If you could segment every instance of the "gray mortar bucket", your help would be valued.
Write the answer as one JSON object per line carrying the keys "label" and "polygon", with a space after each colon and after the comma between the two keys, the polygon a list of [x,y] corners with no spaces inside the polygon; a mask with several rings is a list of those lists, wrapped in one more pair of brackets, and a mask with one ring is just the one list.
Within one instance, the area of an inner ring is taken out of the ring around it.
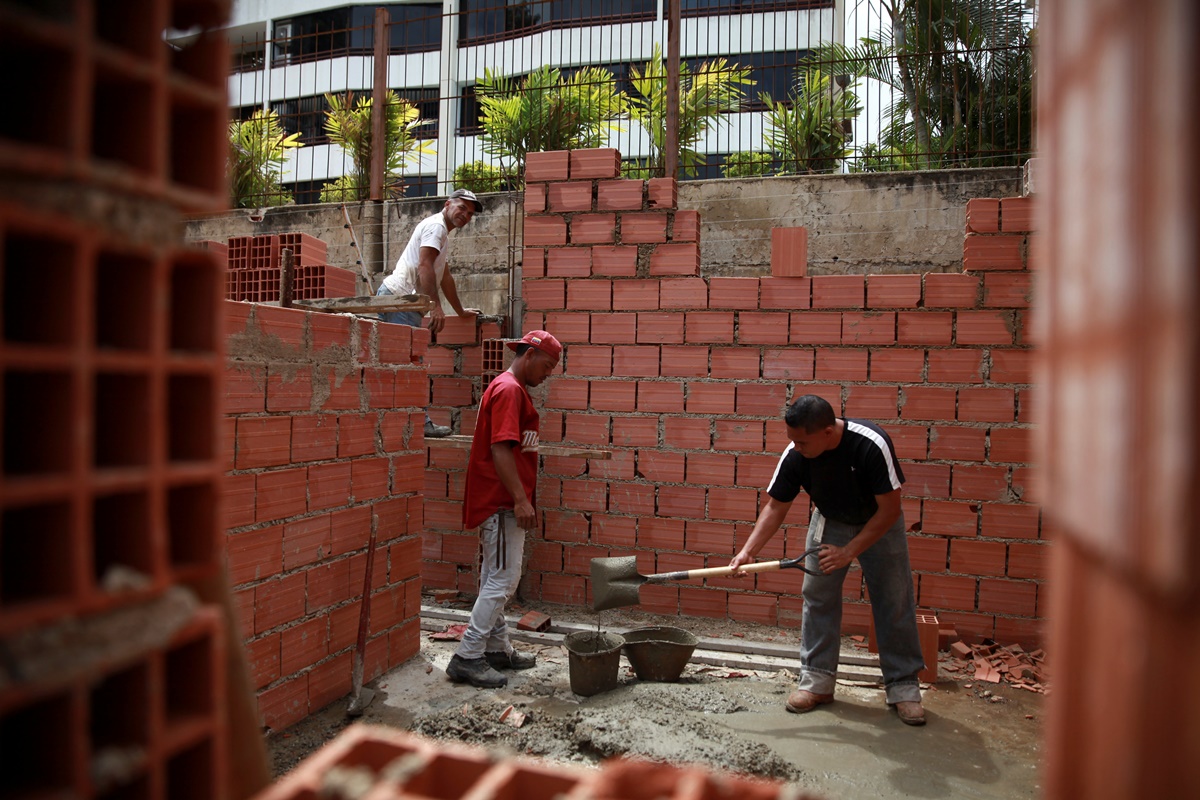
{"label": "gray mortar bucket", "polygon": [[685,666],[690,659],[699,641],[695,635],[680,628],[665,626],[637,628],[624,633],[624,653],[639,680],[666,682],[673,682],[679,679]]}
{"label": "gray mortar bucket", "polygon": [[622,636],[614,633],[591,631],[576,631],[563,638],[568,651],[570,687],[573,693],[583,696],[589,696],[614,689],[618,684],[621,651],[625,641]]}

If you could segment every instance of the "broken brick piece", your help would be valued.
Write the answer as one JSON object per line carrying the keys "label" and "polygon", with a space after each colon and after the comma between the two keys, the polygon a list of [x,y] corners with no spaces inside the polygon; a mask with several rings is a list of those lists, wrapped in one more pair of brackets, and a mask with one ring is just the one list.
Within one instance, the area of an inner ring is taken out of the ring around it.
{"label": "broken brick piece", "polygon": [[951,644],[949,649],[952,654],[959,658],[966,659],[971,658],[972,650],[968,645],[960,641]]}
{"label": "broken brick piece", "polygon": [[517,626],[519,630],[538,631],[545,631],[550,627],[552,620],[548,615],[537,611],[529,611],[519,620]]}

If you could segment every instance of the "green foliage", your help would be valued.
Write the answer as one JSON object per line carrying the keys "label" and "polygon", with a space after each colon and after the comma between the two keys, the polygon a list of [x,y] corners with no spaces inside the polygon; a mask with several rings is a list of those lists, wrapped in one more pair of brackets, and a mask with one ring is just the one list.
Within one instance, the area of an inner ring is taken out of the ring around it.
{"label": "green foliage", "polygon": [[[743,87],[754,85],[749,68],[734,65],[723,57],[701,64],[693,74],[686,63],[680,63],[678,128],[679,164],[685,175],[694,175],[706,160],[693,148],[712,126],[725,121],[724,113],[738,110],[745,95]],[[628,99],[629,115],[647,131],[651,146],[649,165],[654,174],[663,175],[668,90],[666,65],[660,47],[657,43],[651,59],[640,71],[636,66],[630,68],[630,79],[636,93]]]}
{"label": "green foliage", "polygon": [[499,76],[487,68],[476,84],[476,93],[481,109],[484,152],[505,161],[511,159],[511,168],[523,173],[526,154],[530,152],[593,148],[601,146],[609,130],[620,130],[618,120],[626,110],[626,97],[617,89],[612,73],[599,67],[585,67],[565,80],[558,69],[543,65],[520,80]]}
{"label": "green foliage", "polygon": [[1032,151],[1033,31],[1024,0],[880,0],[891,26],[885,26],[877,38],[861,38],[856,46],[830,45],[823,49],[822,61],[832,62],[838,71],[879,81],[894,89],[897,99],[887,113],[890,120],[881,133],[879,151],[861,169],[939,168],[961,166],[1019,165]]}
{"label": "green foliage", "polygon": [[755,177],[771,175],[774,170],[772,154],[764,152],[751,151],[731,153],[727,156],[723,168],[723,176],[730,178]]}
{"label": "green foliage", "polygon": [[[339,201],[369,200],[372,141],[372,120],[373,98],[361,95],[356,101],[351,91],[344,96],[326,95],[327,104],[325,129],[331,141],[341,147],[352,159],[352,169],[336,181],[326,184],[322,192],[322,201],[327,203],[326,195],[339,197]],[[402,172],[409,161],[418,162],[422,154],[434,153],[432,145],[417,138],[416,131],[425,121],[420,119],[417,107],[389,90],[386,94],[384,136],[385,172],[385,195],[392,197],[402,196],[404,191]]]}
{"label": "green foliage", "polygon": [[288,149],[303,146],[298,140],[299,133],[287,134],[274,111],[256,110],[250,119],[229,123],[229,138],[230,148],[228,169],[230,174],[232,199],[234,208],[257,208],[294,203],[292,196],[282,188],[282,175]]}
{"label": "green foliage", "polygon": [[833,172],[849,153],[846,144],[850,137],[842,121],[855,118],[863,110],[854,92],[848,89],[836,91],[831,76],[813,68],[802,67],[795,87],[789,99],[776,101],[766,94],[760,96],[767,109],[764,142],[783,164],[781,174],[820,173]]}
{"label": "green foliage", "polygon": [[461,164],[454,170],[453,179],[455,188],[464,188],[476,193],[505,191],[513,183],[510,179],[510,175],[501,169],[481,161],[476,161]]}

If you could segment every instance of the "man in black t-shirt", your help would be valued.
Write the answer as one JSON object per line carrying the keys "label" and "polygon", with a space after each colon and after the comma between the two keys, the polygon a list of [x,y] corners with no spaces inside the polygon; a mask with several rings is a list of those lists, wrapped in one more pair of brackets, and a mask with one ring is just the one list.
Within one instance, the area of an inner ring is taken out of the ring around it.
{"label": "man in black t-shirt", "polygon": [[871,422],[836,418],[830,403],[816,395],[805,395],[790,406],[784,415],[790,443],[782,455],[767,490],[769,498],[746,543],[729,564],[735,568],[748,564],[780,527],[800,489],[808,493],[816,507],[810,522],[805,550],[820,546],[819,555],[809,557],[808,569],[820,568],[821,576],[804,576],[801,640],[801,675],[798,689],[787,698],[787,710],[801,714],[832,701],[839,658],[843,583],[851,561],[858,559],[871,601],[887,701],[906,725],[923,725],[925,720],[917,674],[924,668],[916,621],[915,602],[900,495],[904,477],[887,433]]}

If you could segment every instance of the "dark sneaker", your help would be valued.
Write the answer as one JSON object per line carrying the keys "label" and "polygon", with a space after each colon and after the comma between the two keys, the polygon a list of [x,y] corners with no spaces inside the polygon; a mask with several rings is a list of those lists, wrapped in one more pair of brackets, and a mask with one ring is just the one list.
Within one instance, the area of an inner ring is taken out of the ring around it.
{"label": "dark sneaker", "polygon": [[451,427],[438,425],[434,423],[430,420],[426,420],[424,427],[424,436],[427,438],[442,438],[450,435],[452,431]]}
{"label": "dark sneaker", "polygon": [[480,688],[498,688],[507,685],[507,678],[490,667],[487,661],[482,657],[471,659],[463,659],[456,654],[451,659],[446,669],[446,674],[453,682],[460,683],[464,682]]}
{"label": "dark sneaker", "polygon": [[534,667],[536,663],[536,655],[523,653],[514,650],[511,654],[502,651],[490,652],[485,653],[485,659],[490,666],[497,670],[507,669],[516,670],[522,670]]}

